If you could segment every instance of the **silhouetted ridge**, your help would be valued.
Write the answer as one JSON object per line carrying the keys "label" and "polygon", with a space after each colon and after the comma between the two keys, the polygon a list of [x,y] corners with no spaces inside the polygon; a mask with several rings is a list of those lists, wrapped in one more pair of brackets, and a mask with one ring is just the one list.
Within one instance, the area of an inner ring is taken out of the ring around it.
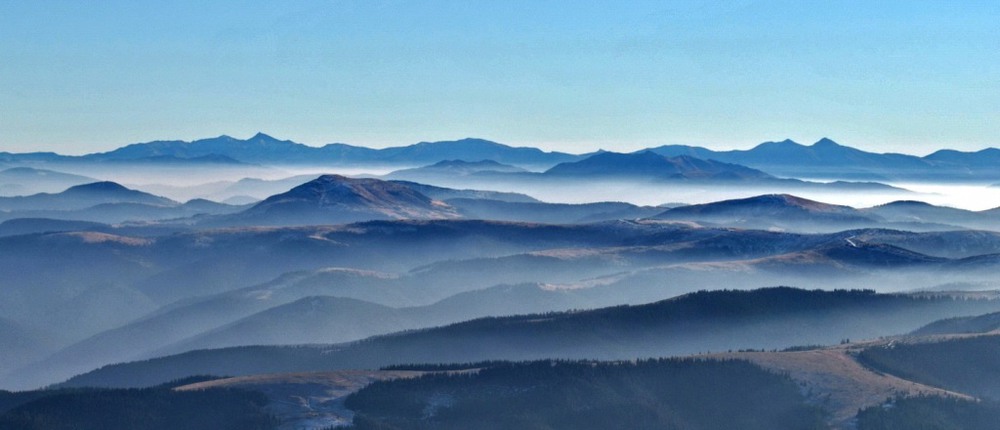
{"label": "silhouetted ridge", "polygon": [[109,181],[101,181],[103,182],[98,182],[80,185],[71,187],[66,190],[65,193],[70,194],[93,193],[118,193],[131,192],[133,191],[117,183]]}
{"label": "silhouetted ridge", "polygon": [[772,175],[744,166],[697,158],[686,155],[671,157],[664,156],[651,151],[625,154],[612,152],[602,152],[580,161],[559,164],[545,172],[546,176],[581,177],[595,177],[606,176],[635,177],[653,179],[772,179]]}
{"label": "silhouetted ridge", "polygon": [[431,165],[439,167],[454,166],[503,166],[502,164],[492,160],[471,161],[457,160],[444,160]]}
{"label": "silhouetted ridge", "polygon": [[804,215],[835,214],[853,215],[862,216],[854,209],[847,206],[833,205],[786,194],[769,194],[740,199],[725,200],[711,203],[683,206],[671,209],[656,217],[695,215],[709,215],[738,213],[757,216],[778,216],[794,214]]}
{"label": "silhouetted ridge", "polygon": [[114,182],[104,181],[73,186],[60,193],[41,193],[28,196],[6,197],[0,197],[0,208],[13,211],[24,210],[57,210],[61,211],[76,210],[104,204],[131,203],[160,206],[176,206],[178,203],[166,198],[136,190],[130,189]]}
{"label": "silhouetted ridge", "polygon": [[[170,156],[186,159],[209,155],[222,155],[238,161],[269,164],[300,163],[314,164],[322,162],[343,163],[386,163],[395,164],[434,163],[439,161],[460,159],[467,161],[490,159],[503,163],[551,165],[565,161],[579,159],[576,155],[554,152],[545,152],[536,148],[514,147],[482,139],[468,138],[455,141],[425,142],[405,146],[376,149],[339,143],[332,143],[319,147],[310,146],[287,140],[280,140],[264,133],[259,132],[250,138],[243,140],[224,135],[218,137],[191,141],[159,141],[131,144],[109,152],[85,155],[82,159],[97,160],[136,160],[156,156]],[[25,155],[17,156],[27,159]]]}
{"label": "silhouetted ridge", "polygon": [[910,200],[898,200],[876,206],[878,208],[901,207],[929,208],[937,207],[933,205],[922,201]]}
{"label": "silhouetted ridge", "polygon": [[364,204],[368,205],[405,203],[419,205],[431,205],[431,199],[400,184],[374,179],[355,179],[337,175],[323,175],[316,179],[296,187],[289,192],[269,197],[255,207],[293,200],[297,200],[315,203],[321,207],[352,204]]}

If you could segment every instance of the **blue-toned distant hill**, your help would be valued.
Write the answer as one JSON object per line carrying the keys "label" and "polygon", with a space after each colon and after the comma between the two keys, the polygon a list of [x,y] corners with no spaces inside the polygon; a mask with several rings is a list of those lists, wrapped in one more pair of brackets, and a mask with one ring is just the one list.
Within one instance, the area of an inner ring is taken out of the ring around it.
{"label": "blue-toned distant hill", "polygon": [[107,160],[119,161],[163,158],[168,159],[192,159],[211,156],[220,156],[247,162],[308,159],[316,148],[286,140],[278,140],[261,132],[249,139],[242,140],[227,136],[196,140],[191,142],[175,140],[131,144],[109,152],[91,154],[84,157],[90,160],[109,161]]}
{"label": "blue-toned distant hill", "polygon": [[[315,147],[259,133],[246,140],[223,135],[218,137],[190,141],[168,140],[131,144],[111,151],[80,156],[67,156],[46,152],[16,154],[0,151],[0,165],[43,165],[47,163],[92,163],[201,164],[230,165],[248,164],[277,165],[390,165],[409,166],[430,165],[446,161],[477,163],[487,160],[498,163],[542,169],[565,163],[583,160],[594,155],[602,155],[604,151],[588,154],[573,154],[558,152],[546,152],[532,147],[515,147],[478,138],[468,138],[452,141],[422,142],[411,145],[378,149],[339,143]],[[740,165],[781,177],[860,180],[987,181],[1000,180],[1000,149],[992,148],[971,152],[943,149],[923,157],[905,154],[869,152],[839,144],[828,138],[824,138],[811,145],[805,145],[789,140],[762,143],[749,150],[716,151],[702,147],[683,145],[665,145],[635,152],[639,154],[649,151],[672,158],[680,157]],[[436,166],[454,170],[457,166]]]}
{"label": "blue-toned distant hill", "polygon": [[995,168],[1000,165],[1000,149],[994,148],[989,148],[974,152],[964,152],[945,149],[937,151],[923,158],[937,164],[944,165],[965,166],[985,168]]}
{"label": "blue-toned distant hill", "polygon": [[694,221],[705,224],[764,229],[776,227],[785,228],[806,226],[809,230],[822,228],[837,230],[874,225],[885,221],[876,215],[867,214],[851,207],[834,205],[823,203],[785,194],[786,195],[766,195],[672,208],[652,218],[659,219]]}
{"label": "blue-toned distant hill", "polygon": [[895,201],[862,210],[865,212],[896,223],[918,223],[944,225],[961,226],[966,228],[986,230],[995,230],[1000,229],[1000,217],[997,216],[998,210],[994,209],[983,211],[972,211],[949,207],[932,205],[924,202],[911,200]]}
{"label": "blue-toned distant hill", "polygon": [[394,171],[384,176],[389,179],[400,179],[410,181],[436,182],[443,181],[460,181],[470,177],[474,179],[489,180],[492,176],[501,178],[508,174],[514,174],[529,173],[526,169],[490,160],[471,161],[457,160],[444,160],[431,165]]}
{"label": "blue-toned distant hill", "polygon": [[449,219],[462,218],[525,222],[574,223],[643,218],[662,212],[662,208],[635,205],[619,202],[599,202],[583,204],[556,204],[542,202],[523,194],[489,191],[445,188],[405,181],[386,181],[374,178],[353,178],[337,175],[324,175],[283,193],[273,195],[240,213],[200,219],[200,225],[217,227],[226,226],[266,225],[274,226],[334,224],[381,219]]}
{"label": "blue-toned distant hill", "polygon": [[470,161],[491,160],[501,163],[520,165],[551,165],[561,162],[579,159],[579,155],[556,152],[544,152],[536,148],[518,147],[512,147],[483,139],[467,138],[455,141],[423,142],[408,146],[389,148],[378,150],[379,160],[403,164],[418,163],[430,163],[445,160],[457,160]]}
{"label": "blue-toned distant hill", "polygon": [[550,166],[560,162],[578,159],[577,155],[554,152],[544,152],[535,148],[517,148],[481,139],[468,138],[455,141],[423,142],[407,146],[378,149],[355,146],[339,143],[329,144],[322,147],[313,147],[287,140],[280,140],[259,132],[249,139],[243,140],[227,136],[191,141],[160,141],[132,144],[109,152],[87,155],[84,159],[101,161],[148,159],[152,157],[172,157],[187,159],[210,156],[222,156],[243,162],[271,164],[308,164],[325,163],[348,164],[427,164],[447,160],[477,161],[488,159],[501,163]]}
{"label": "blue-toned distant hill", "polygon": [[553,167],[542,174],[547,177],[572,178],[622,178],[670,180],[677,179],[710,180],[754,180],[777,179],[765,172],[739,165],[691,157],[686,155],[672,156],[665,156],[649,151],[627,154],[611,152],[598,153],[580,161],[563,163]]}
{"label": "blue-toned distant hill", "polygon": [[60,193],[51,194],[43,193],[28,196],[24,196],[0,198],[0,209],[11,211],[38,210],[74,210],[86,208],[101,204],[118,203],[134,203],[165,206],[173,206],[179,204],[168,199],[128,188],[113,182],[95,182],[71,187]]}
{"label": "blue-toned distant hill", "polygon": [[0,317],[0,359],[0,373],[5,373],[38,358],[51,347],[49,334],[27,328],[13,321]]}
{"label": "blue-toned distant hill", "polygon": [[998,209],[983,211],[973,211],[933,205],[918,201],[896,201],[868,208],[859,209],[815,201],[787,194],[769,194],[672,208],[651,217],[657,219],[692,221],[706,225],[762,229],[786,229],[812,231],[830,231],[877,226],[918,231],[936,231],[970,229],[993,230],[1000,228],[1000,219],[996,216]]}
{"label": "blue-toned distant hill", "polygon": [[121,163],[134,164],[180,165],[241,165],[248,164],[237,160],[229,156],[216,154],[208,154],[191,157],[187,157],[172,155],[159,155],[127,159],[114,159],[109,161]]}
{"label": "blue-toned distant hill", "polygon": [[684,155],[730,163],[735,163],[759,169],[775,175],[809,178],[888,180],[983,180],[1000,177],[1000,150],[992,148],[976,152],[963,152],[951,150],[942,150],[924,157],[902,154],[868,152],[839,144],[828,138],[824,138],[811,145],[803,145],[791,140],[776,142],[765,142],[749,150],[715,151],[701,147],[681,145],[669,145],[651,148],[653,152],[668,156],[679,156]]}
{"label": "blue-toned distant hill", "polygon": [[543,203],[534,198],[524,194],[509,192],[488,191],[469,189],[456,189],[440,187],[408,181],[394,180],[393,182],[406,186],[415,190],[436,200],[446,201],[453,199],[462,199],[485,200],[497,201],[515,203]]}
{"label": "blue-toned distant hill", "polygon": [[458,218],[458,214],[449,206],[400,183],[364,178],[352,178],[336,175],[325,175],[298,186],[286,192],[272,196],[242,212],[214,222],[231,223],[246,225],[287,225],[332,224],[383,219],[441,219]]}
{"label": "blue-toned distant hill", "polygon": [[[183,204],[163,197],[128,188],[114,182],[105,181],[73,186],[60,193],[42,193],[26,196],[0,197],[0,222],[4,222],[0,229],[0,234],[22,231],[26,232],[65,231],[67,227],[73,227],[72,223],[59,222],[66,221],[117,223],[128,221],[147,221],[183,218],[206,214],[217,215],[233,213],[246,208],[242,206],[231,205],[200,199],[194,199]],[[6,221],[12,221],[22,219],[17,225],[8,225]]]}
{"label": "blue-toned distant hill", "polygon": [[666,156],[650,150],[631,153],[600,152],[579,161],[561,163],[540,174],[509,174],[508,177],[517,177],[527,180],[535,179],[566,180],[607,180],[637,182],[683,182],[695,184],[727,186],[740,185],[756,187],[762,190],[791,190],[806,189],[836,191],[863,191],[909,193],[907,190],[876,182],[849,182],[845,181],[817,182],[777,177],[761,170],[734,163],[698,158],[688,155]]}

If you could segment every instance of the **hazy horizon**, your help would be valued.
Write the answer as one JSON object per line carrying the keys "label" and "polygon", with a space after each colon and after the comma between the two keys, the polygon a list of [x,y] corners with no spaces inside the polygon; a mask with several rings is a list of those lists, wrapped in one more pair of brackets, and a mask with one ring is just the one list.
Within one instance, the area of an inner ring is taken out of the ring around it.
{"label": "hazy horizon", "polygon": [[841,145],[867,152],[879,154],[902,154],[923,157],[940,150],[956,150],[964,152],[973,152],[1000,147],[1000,145],[961,149],[954,147],[929,147],[923,152],[868,149],[852,144],[827,135],[806,139],[796,139],[788,137],[767,139],[739,146],[715,145],[696,142],[678,143],[661,143],[627,149],[622,149],[611,147],[600,147],[593,149],[554,148],[543,143],[539,145],[505,141],[476,135],[472,133],[466,135],[436,139],[416,139],[411,141],[376,144],[338,140],[326,142],[306,142],[262,131],[234,134],[220,133],[190,138],[168,137],[158,137],[135,141],[114,143],[110,143],[106,146],[93,150],[70,152],[62,152],[49,147],[40,146],[26,151],[9,150],[0,142],[0,152],[20,153],[41,152],[54,152],[61,155],[76,156],[107,152],[130,145],[162,141],[178,141],[191,142],[222,137],[231,137],[238,140],[248,140],[261,133],[281,141],[289,141],[315,148],[333,144],[340,144],[377,149],[403,147],[425,142],[438,142],[457,141],[465,139],[479,139],[519,148],[536,148],[546,152],[560,152],[579,155],[602,151],[628,153],[661,146],[675,145],[705,148],[714,151],[743,151],[750,150],[764,143],[779,142],[789,140],[804,146],[810,146],[823,139],[829,139]]}

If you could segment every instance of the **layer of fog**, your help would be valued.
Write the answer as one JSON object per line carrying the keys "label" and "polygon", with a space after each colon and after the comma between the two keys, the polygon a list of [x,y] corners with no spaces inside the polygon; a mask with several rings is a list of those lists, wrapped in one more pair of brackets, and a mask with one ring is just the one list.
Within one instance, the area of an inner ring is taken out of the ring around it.
{"label": "layer of fog", "polygon": [[807,184],[803,186],[787,185],[760,185],[737,182],[721,182],[717,185],[695,184],[676,182],[653,183],[636,181],[580,180],[562,182],[550,181],[492,181],[474,178],[458,178],[453,181],[426,181],[432,185],[472,188],[494,191],[515,192],[526,194],[543,201],[554,203],[587,203],[601,201],[618,201],[647,206],[679,203],[688,204],[708,203],[723,200],[744,198],[765,194],[790,194],[827,203],[862,208],[875,206],[899,200],[916,200],[940,206],[946,206],[969,210],[984,210],[1000,207],[1000,187],[981,184],[943,183],[888,183],[884,184],[898,189],[870,190],[838,189],[833,185]]}
{"label": "layer of fog", "polygon": [[[1000,207],[1000,188],[988,184],[911,182],[886,184],[900,189],[870,190],[843,188],[815,183],[798,186],[793,184],[761,185],[738,182],[723,182],[711,185],[678,181],[657,183],[640,181],[584,180],[557,181],[534,177],[505,179],[494,177],[463,176],[454,178],[426,179],[417,182],[446,187],[523,193],[548,203],[588,203],[600,201],[618,201],[647,206],[677,203],[695,204],[774,193],[785,193],[828,203],[864,208],[899,200],[917,200],[936,205],[972,210],[982,210]],[[293,177],[302,177],[304,183],[309,177],[330,174],[353,176],[379,177],[398,170],[416,166],[385,165],[321,166],[204,165],[192,166],[109,164],[72,164],[39,167],[111,181],[180,201],[201,198],[219,201],[238,196],[248,196],[259,200],[291,187],[262,186],[258,191],[245,185],[239,193],[226,191],[228,186],[247,178],[269,181],[277,181]]]}

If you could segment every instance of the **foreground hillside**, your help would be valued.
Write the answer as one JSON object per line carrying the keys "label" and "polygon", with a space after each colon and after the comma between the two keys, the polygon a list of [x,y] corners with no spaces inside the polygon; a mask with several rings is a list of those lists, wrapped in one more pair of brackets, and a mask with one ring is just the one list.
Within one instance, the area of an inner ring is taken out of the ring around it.
{"label": "foreground hillside", "polygon": [[138,390],[114,390],[88,389],[17,393],[0,392],[0,430],[132,430],[141,428],[147,430],[267,430],[275,428],[280,422],[266,410],[268,399],[263,393],[244,390],[174,391],[173,386],[194,381],[190,380]]}
{"label": "foreground hillside", "polygon": [[345,405],[356,412],[353,428],[361,430],[389,428],[482,429],[674,428],[679,429],[824,429],[822,409],[807,403],[792,380],[739,361],[645,360],[636,362],[606,363],[544,361],[490,366],[471,375],[434,374],[415,379],[373,384],[348,398]]}
{"label": "foreground hillside", "polygon": [[436,328],[398,333],[341,345],[284,347],[254,346],[195,351],[159,358],[109,366],[69,379],[64,385],[130,387],[154,385],[189,375],[202,374],[246,375],[263,373],[316,371],[372,367],[409,363],[468,362],[488,360],[520,360],[554,358],[601,359],[628,359],[754,348],[781,348],[806,344],[834,344],[846,338],[868,338],[907,332],[939,318],[987,313],[1000,308],[1000,300],[976,299],[950,295],[909,295],[877,294],[871,291],[806,291],[784,287],[749,291],[722,291],[700,292],[650,304],[582,311],[480,319]]}
{"label": "foreground hillside", "polygon": [[[269,428],[285,429],[353,424],[355,429],[384,428],[412,429],[443,428],[630,428],[728,429],[733,428],[825,428],[871,430],[930,428],[992,429],[1000,416],[1000,406],[984,387],[996,394],[996,366],[966,365],[970,357],[990,361],[1000,343],[1000,336],[993,334],[983,336],[939,335],[926,337],[894,336],[877,340],[841,343],[830,347],[797,347],[779,351],[746,350],[682,358],[617,361],[575,361],[559,360],[403,365],[380,371],[343,370],[334,372],[269,374],[173,383],[182,394],[196,392],[215,402],[252,394],[234,390],[264,393],[267,399],[250,401],[251,408],[231,417],[232,421],[254,417],[264,411],[276,419]],[[95,389],[0,393],[0,423],[45,416],[71,419],[80,428],[100,428],[101,417],[65,405],[83,404],[77,392],[91,395],[87,404],[99,405],[108,398],[121,398],[125,405],[140,406],[151,393],[166,401],[146,406],[162,412],[165,405],[182,404],[183,398],[164,392],[160,387],[140,390]],[[56,426],[15,427],[20,428],[64,428]],[[111,415],[118,412],[117,406],[108,405]],[[51,399],[71,399],[66,404]],[[877,364],[867,367],[874,356]]]}
{"label": "foreground hillside", "polygon": [[976,397],[1000,401],[1000,358],[1000,338],[996,332],[992,332],[988,335],[980,335],[948,337],[938,342],[923,342],[901,341],[865,349],[859,356],[859,361],[877,370],[919,382],[969,394]]}
{"label": "foreground hillside", "polygon": [[[698,402],[678,410],[670,397],[671,391],[653,388],[661,378],[677,377],[661,367],[650,375],[640,371],[623,381],[609,381],[616,370],[652,367],[665,362],[620,362],[610,363],[541,361],[521,364],[483,363],[484,369],[473,375],[429,375],[414,380],[382,382],[369,386],[347,398],[347,406],[357,412],[353,427],[361,429],[391,427],[409,429],[440,428],[472,424],[473,417],[486,415],[503,428],[618,428],[624,423],[631,428],[659,428],[673,425],[677,428],[750,428],[797,404],[813,406],[825,422],[813,424],[819,428],[847,428],[865,430],[914,429],[993,429],[1000,418],[995,360],[1000,336],[994,335],[972,337],[920,338],[905,337],[827,347],[800,348],[777,352],[750,351],[701,356],[697,360],[672,362],[715,369],[686,383],[674,380],[685,399],[698,398]],[[724,367],[751,363],[789,379],[804,398],[767,392],[770,386],[763,379],[749,383],[744,377],[755,374],[753,369],[743,369],[741,375],[727,374]],[[650,420],[674,419],[692,410],[713,417],[736,418],[732,423],[708,422],[689,419],[680,424],[660,422],[651,425]],[[781,421],[769,423],[774,428],[800,428],[787,414]],[[741,404],[727,404],[730,395],[741,397]],[[635,391],[643,393],[642,401],[629,399]],[[725,386],[715,386],[717,376],[725,378]],[[765,396],[773,402],[758,404],[759,396]],[[699,398],[704,389],[711,397]],[[573,423],[582,416],[590,419]],[[708,413],[705,408],[721,408]],[[752,386],[753,393],[742,392]]]}

